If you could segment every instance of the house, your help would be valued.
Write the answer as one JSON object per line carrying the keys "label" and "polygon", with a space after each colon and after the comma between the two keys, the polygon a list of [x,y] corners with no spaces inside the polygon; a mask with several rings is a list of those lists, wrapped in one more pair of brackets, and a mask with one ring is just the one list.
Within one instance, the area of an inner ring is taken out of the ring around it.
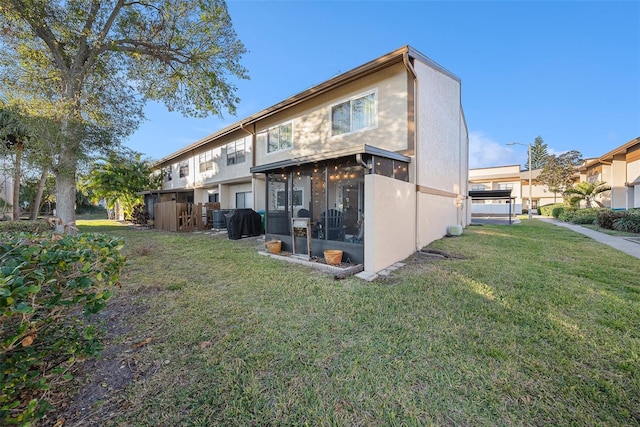
{"label": "house", "polygon": [[310,88],[175,152],[157,162],[156,167],[163,175],[162,190],[146,197],[151,212],[154,201],[173,200],[190,203],[219,202],[222,209],[249,208],[264,212],[266,239],[281,239],[285,250],[292,250],[292,218],[308,218],[313,254],[321,256],[324,249],[341,249],[345,260],[363,263],[365,271],[375,273],[408,256],[429,243],[444,236],[452,225],[466,226],[470,220],[467,192],[468,176],[468,133],[461,102],[461,80],[410,46],[405,46]]}
{"label": "house", "polygon": [[640,136],[622,145],[595,159],[588,160],[580,169],[580,181],[597,182],[603,181],[610,186],[611,190],[602,194],[598,199],[604,206],[614,209],[621,209],[640,208]]}
{"label": "house", "polygon": [[[472,205],[472,214],[477,216],[492,215],[521,214],[529,208],[529,171],[521,170],[519,165],[508,165],[495,167],[475,168],[469,170],[469,188],[474,194]],[[542,170],[534,168],[531,172],[532,183],[531,194],[531,208],[536,210],[541,206],[563,201],[563,195],[549,192],[545,185],[538,183],[536,179]],[[510,190],[510,198],[504,198],[482,197],[482,191],[495,191],[498,190]],[[509,202],[513,206],[508,206]]]}

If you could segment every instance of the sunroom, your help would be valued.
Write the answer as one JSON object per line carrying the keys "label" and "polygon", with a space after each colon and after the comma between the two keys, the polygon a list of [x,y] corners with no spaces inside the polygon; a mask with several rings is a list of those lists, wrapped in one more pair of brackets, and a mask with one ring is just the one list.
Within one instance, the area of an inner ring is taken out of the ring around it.
{"label": "sunroom", "polygon": [[[293,239],[296,238],[296,253],[308,255],[306,239],[311,238],[311,256],[321,256],[324,250],[335,249],[343,251],[343,261],[353,263],[365,263],[365,218],[376,213],[367,211],[365,207],[365,176],[369,174],[384,176],[404,182],[409,182],[409,157],[370,146],[364,146],[334,154],[329,158],[311,156],[252,167],[251,173],[261,173],[265,175],[265,236],[267,240],[276,239],[282,241],[283,250],[292,251]],[[294,218],[297,225],[301,223],[298,219],[308,219],[309,229],[292,228]]]}

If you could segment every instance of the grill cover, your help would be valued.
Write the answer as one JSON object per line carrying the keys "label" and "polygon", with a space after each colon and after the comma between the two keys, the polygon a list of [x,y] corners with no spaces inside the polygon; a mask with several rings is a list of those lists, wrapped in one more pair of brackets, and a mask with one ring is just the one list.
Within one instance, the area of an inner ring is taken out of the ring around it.
{"label": "grill cover", "polygon": [[226,226],[228,234],[228,238],[232,240],[237,240],[244,236],[259,236],[262,232],[262,218],[258,213],[251,209],[237,209],[229,211],[225,216],[226,218]]}

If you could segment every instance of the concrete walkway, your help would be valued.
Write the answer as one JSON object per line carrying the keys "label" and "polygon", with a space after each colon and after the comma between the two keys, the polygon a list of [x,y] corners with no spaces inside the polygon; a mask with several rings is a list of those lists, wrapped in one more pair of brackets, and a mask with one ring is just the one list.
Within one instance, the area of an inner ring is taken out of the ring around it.
{"label": "concrete walkway", "polygon": [[553,218],[541,217],[533,217],[535,219],[547,222],[564,227],[587,236],[597,241],[605,244],[618,250],[640,259],[640,243],[635,243],[622,236],[613,236],[573,224],[557,220]]}

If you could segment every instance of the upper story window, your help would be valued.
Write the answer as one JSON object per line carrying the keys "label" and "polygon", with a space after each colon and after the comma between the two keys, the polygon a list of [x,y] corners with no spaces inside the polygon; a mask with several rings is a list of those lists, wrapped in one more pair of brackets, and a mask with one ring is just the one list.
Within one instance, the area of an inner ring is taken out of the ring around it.
{"label": "upper story window", "polygon": [[363,96],[356,97],[331,107],[331,135],[334,136],[374,127],[376,126],[377,113],[376,98],[376,93],[372,92]]}
{"label": "upper story window", "polygon": [[498,184],[498,190],[512,190],[513,188],[513,183],[502,183]]}
{"label": "upper story window", "polygon": [[246,147],[245,138],[240,139],[231,143],[226,146],[227,158],[227,166],[231,165],[243,163],[245,162],[246,154]]}
{"label": "upper story window", "polygon": [[169,167],[162,168],[162,172],[164,180],[165,181],[172,181],[172,170],[171,166],[167,166]]}
{"label": "upper story window", "polygon": [[203,153],[199,154],[199,171],[202,172],[213,170],[213,150],[210,150]]}
{"label": "upper story window", "polygon": [[189,174],[189,165],[187,161],[183,161],[185,162],[181,162],[179,166],[179,177],[182,178],[187,177]]}
{"label": "upper story window", "polygon": [[485,191],[486,189],[485,185],[483,184],[473,184],[471,190],[474,191]]}
{"label": "upper story window", "polygon": [[293,140],[292,123],[290,122],[286,124],[279,125],[257,134],[257,140],[258,144],[263,144],[267,146],[267,152],[270,153],[289,149],[293,147]]}

